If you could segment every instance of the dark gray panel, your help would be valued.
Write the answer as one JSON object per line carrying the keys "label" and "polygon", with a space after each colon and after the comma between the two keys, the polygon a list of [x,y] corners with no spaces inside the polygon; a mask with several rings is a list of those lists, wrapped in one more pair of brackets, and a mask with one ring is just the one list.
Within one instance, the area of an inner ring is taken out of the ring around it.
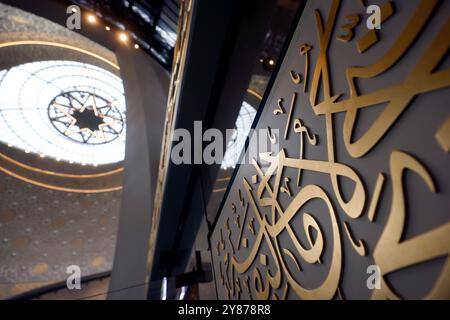
{"label": "dark gray panel", "polygon": [[[257,183],[252,183],[252,177],[258,173],[252,164],[241,164],[226,197],[211,239],[215,277],[220,298],[288,298],[337,298],[358,299],[379,298],[421,298],[429,294],[433,298],[449,298],[448,261],[450,226],[448,212],[450,206],[448,153],[434,136],[450,116],[446,105],[449,98],[448,52],[449,40],[445,35],[449,17],[450,3],[445,0],[432,8],[436,1],[393,1],[394,12],[377,33],[379,41],[363,53],[358,53],[357,44],[369,31],[366,25],[367,15],[361,1],[309,1],[297,28],[257,124],[257,129],[278,129],[279,151],[272,146],[272,160],[281,170],[270,178],[267,185],[278,192],[265,208],[256,191],[263,183],[260,175]],[[356,79],[359,98],[352,99],[346,75],[350,67],[367,66],[383,61],[389,65],[387,54],[399,40],[416,33],[413,43],[389,68],[367,78]],[[327,93],[322,81],[313,81],[320,50],[326,43],[326,39],[320,44],[316,10],[320,14],[325,32],[333,3],[337,7],[335,23],[329,22],[332,29],[326,61],[329,69],[330,97],[341,94],[335,101],[326,99]],[[360,154],[352,153],[344,143],[344,121],[350,122],[349,106],[363,106],[361,99],[366,99],[368,107],[359,110],[351,138],[352,143],[366,135],[368,149]],[[395,102],[405,109],[394,119],[390,129],[380,129],[384,134],[379,141],[370,142],[376,135],[367,131],[378,118],[380,127],[390,119],[385,110],[395,110]],[[300,134],[293,131],[295,119],[300,119],[318,141],[314,146],[304,138],[304,161],[300,161]],[[313,82],[318,85],[317,104],[329,101],[333,126],[332,139],[327,139],[326,116],[318,111],[324,106],[311,103]],[[427,67],[421,61],[431,62],[435,57],[425,55],[436,40],[432,51],[441,62],[436,67],[402,86],[418,66]],[[382,276],[381,289],[371,290],[367,287],[367,267],[375,264],[380,267]],[[347,17],[356,13],[363,19],[354,29],[354,37],[347,43],[336,38],[346,32],[341,27],[349,23]],[[369,219],[369,210],[377,179],[381,172],[385,178],[374,219]],[[364,191],[353,200],[363,206],[352,211],[339,202],[339,191],[344,202],[350,201],[358,183]],[[304,230],[306,213],[313,217],[322,232],[322,238],[311,226],[311,242]],[[306,43],[311,45],[306,93],[304,89],[306,55],[301,55],[299,47]],[[294,91],[297,95],[287,140],[283,137]],[[274,184],[278,177],[283,182],[285,177],[289,177],[290,196]],[[318,260],[308,262],[308,252],[315,244],[320,252]],[[284,114],[273,115],[279,98],[284,98]],[[301,74],[304,80],[296,85],[288,74],[292,70]],[[331,172],[346,171],[333,188]],[[365,252],[361,256],[351,243],[364,242]],[[376,102],[384,93],[383,89],[397,87],[397,91]],[[432,192],[426,182],[428,174],[433,179],[437,192]],[[420,19],[426,16],[429,7],[432,13],[420,29]],[[258,222],[258,214],[250,199],[255,200],[263,222]],[[254,218],[255,236],[249,229],[250,218]],[[348,101],[347,109],[337,112],[343,101]],[[389,1],[365,1],[369,4],[381,5]],[[299,187],[297,181],[298,168],[303,168]],[[281,208],[272,218],[271,205]],[[275,224],[281,226],[279,232],[269,233]],[[416,172],[407,169],[400,175],[402,166],[414,167]],[[330,157],[328,148],[334,143],[334,157]],[[344,222],[349,226],[353,240],[348,237]],[[241,235],[249,240],[246,248],[241,241]],[[260,153],[257,159],[260,165],[266,164]],[[260,198],[268,198],[270,192],[266,189]],[[279,152],[284,151],[289,161],[284,161]],[[410,92],[410,96],[403,105],[400,97],[406,97]],[[248,180],[250,192],[246,191],[244,179]],[[246,203],[250,205],[244,225]],[[292,208],[293,214],[282,221]],[[318,238],[324,240],[321,251]],[[245,201],[241,206],[239,191]],[[299,242],[299,247],[294,247],[295,237]],[[353,171],[355,182],[348,178]],[[441,72],[442,79],[432,77]],[[311,165],[316,165],[319,171],[313,171]],[[409,31],[402,35],[409,23]],[[404,195],[399,193],[403,184]],[[406,211],[400,210],[403,202]]]}

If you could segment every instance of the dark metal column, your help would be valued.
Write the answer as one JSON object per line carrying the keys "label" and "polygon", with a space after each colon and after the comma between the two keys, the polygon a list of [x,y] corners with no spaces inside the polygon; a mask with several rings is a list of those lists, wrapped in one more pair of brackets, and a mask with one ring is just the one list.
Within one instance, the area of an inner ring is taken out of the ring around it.
{"label": "dark metal column", "polygon": [[[194,121],[202,121],[203,130],[213,127],[223,131],[233,128],[246,90],[250,80],[252,69],[260,50],[275,1],[240,1],[194,1],[191,29],[191,33],[178,101],[175,128],[187,129],[194,137]],[[193,165],[174,165],[170,162],[167,172],[154,252],[150,252],[150,275],[151,281],[158,281],[165,277],[173,277],[185,271],[199,227],[204,217],[204,205],[212,191],[212,184],[219,166]],[[156,289],[150,293],[150,298],[159,298],[159,293]],[[207,176],[203,184],[200,179],[202,170]]]}

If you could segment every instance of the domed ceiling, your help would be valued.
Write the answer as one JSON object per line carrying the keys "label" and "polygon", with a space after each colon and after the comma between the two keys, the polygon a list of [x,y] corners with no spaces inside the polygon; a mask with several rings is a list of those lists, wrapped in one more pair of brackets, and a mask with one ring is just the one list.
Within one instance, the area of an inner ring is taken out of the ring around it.
{"label": "domed ceiling", "polygon": [[0,298],[7,298],[47,284],[63,281],[67,278],[66,269],[69,265],[79,265],[83,276],[111,270],[114,252],[118,217],[120,209],[122,164],[124,158],[126,109],[122,81],[114,53],[90,40],[63,27],[40,17],[0,3]]}

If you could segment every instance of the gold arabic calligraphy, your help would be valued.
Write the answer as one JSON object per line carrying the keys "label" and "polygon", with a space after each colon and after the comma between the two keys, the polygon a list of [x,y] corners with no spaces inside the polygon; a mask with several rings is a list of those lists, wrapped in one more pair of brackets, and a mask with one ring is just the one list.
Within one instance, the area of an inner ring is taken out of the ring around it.
{"label": "gold arabic calligraphy", "polygon": [[[233,237],[228,217],[223,228],[218,225],[213,235],[219,235],[215,255],[219,265],[218,275],[228,298],[240,298],[244,289],[249,297],[259,299],[285,299],[291,291],[300,299],[330,299],[343,296],[339,287],[343,265],[343,234],[359,256],[366,256],[370,252],[381,271],[381,289],[373,291],[372,299],[401,299],[384,277],[394,271],[439,257],[446,257],[445,263],[427,298],[450,298],[450,222],[408,240],[401,239],[408,212],[405,201],[403,175],[406,170],[420,177],[430,193],[436,193],[437,189],[430,172],[415,158],[406,152],[391,150],[389,158],[389,175],[379,171],[372,196],[368,199],[363,183],[358,173],[349,166],[338,162],[335,156],[334,114],[344,113],[343,138],[347,153],[354,158],[362,158],[375,147],[418,95],[450,86],[450,69],[438,70],[439,65],[447,55],[450,44],[450,17],[446,21],[410,73],[400,83],[363,94],[357,89],[356,80],[376,77],[388,71],[406,54],[427,24],[438,6],[439,0],[421,0],[404,29],[383,56],[368,66],[347,68],[346,75],[349,98],[341,99],[343,93],[333,94],[330,83],[328,53],[342,0],[332,0],[326,20],[318,10],[314,10],[317,35],[317,58],[310,85],[309,102],[315,115],[325,119],[327,160],[311,160],[304,157],[305,147],[313,148],[318,145],[319,137],[301,118],[293,118],[299,92],[293,91],[289,110],[283,105],[284,97],[279,98],[272,115],[286,121],[284,136],[286,142],[292,129],[300,141],[299,157],[289,157],[285,148],[277,154],[261,153],[258,159],[253,159],[254,175],[249,183],[246,178],[234,183],[239,186],[240,209],[232,203],[232,213],[238,216],[238,233]],[[356,238],[351,224],[366,213],[369,221],[373,221],[385,182],[392,184],[392,200],[387,222],[374,248],[368,248],[363,239]],[[357,139],[353,139],[359,111],[384,103],[383,110],[367,130]],[[304,75],[289,68],[289,78],[295,84],[303,83],[305,93],[308,89],[309,51],[314,49],[310,44],[301,44],[299,58],[305,59]],[[328,176],[337,202],[335,205],[323,187],[313,184],[301,184],[301,172],[311,172]],[[326,269],[320,284],[312,287],[300,284],[299,276],[310,266],[319,266]],[[352,13],[341,28],[343,32],[337,39],[345,43],[352,42],[354,30],[360,22],[359,13]],[[378,39],[377,33],[370,36],[364,35],[357,43],[360,54],[370,49]],[[322,225],[317,213],[309,212],[308,202],[321,202],[328,223]],[[447,124],[435,134],[445,153],[450,144]],[[340,181],[344,178],[354,183],[350,196],[344,197]],[[382,7],[382,21],[395,14],[390,0]],[[292,192],[291,184],[296,184],[285,174],[289,169],[297,172],[298,193]],[[279,197],[290,197],[289,205],[283,209]],[[345,214],[345,219],[341,219],[336,212],[338,206]],[[285,247],[286,236],[292,245]],[[332,253],[325,258],[324,250],[328,250]],[[319,92],[323,93],[323,99],[319,102]],[[297,227],[299,220],[303,228]],[[269,137],[273,135],[268,127]]]}

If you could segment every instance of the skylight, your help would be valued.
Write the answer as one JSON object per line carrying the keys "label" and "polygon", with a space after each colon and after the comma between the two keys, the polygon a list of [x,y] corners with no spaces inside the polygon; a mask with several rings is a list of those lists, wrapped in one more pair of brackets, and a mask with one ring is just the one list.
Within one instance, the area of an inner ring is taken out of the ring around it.
{"label": "skylight", "polygon": [[124,159],[125,145],[125,114],[126,108],[122,80],[111,72],[93,65],[72,61],[41,61],[22,64],[0,72],[0,142],[30,153],[72,163],[99,165],[119,162]]}

